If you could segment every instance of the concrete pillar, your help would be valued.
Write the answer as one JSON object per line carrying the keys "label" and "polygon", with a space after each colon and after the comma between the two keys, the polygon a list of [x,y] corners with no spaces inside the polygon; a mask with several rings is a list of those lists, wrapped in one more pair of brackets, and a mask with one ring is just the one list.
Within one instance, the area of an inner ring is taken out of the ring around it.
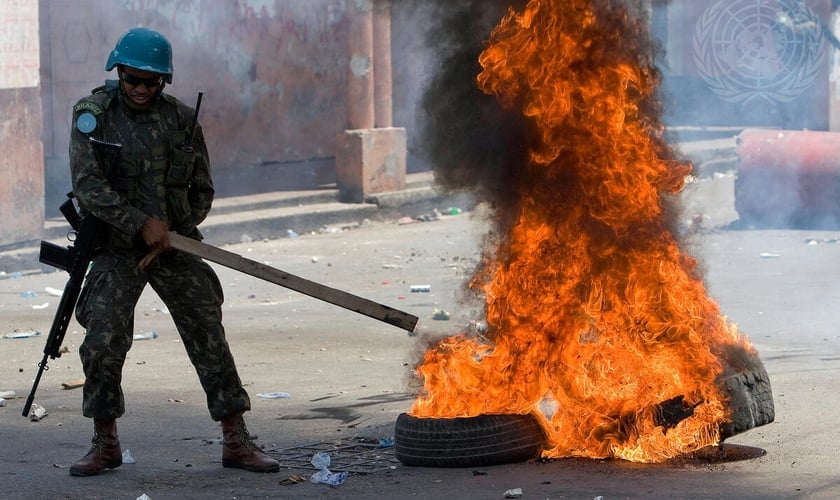
{"label": "concrete pillar", "polygon": [[375,0],[373,19],[373,51],[375,64],[374,79],[375,127],[382,128],[392,127],[392,70],[391,47],[391,0]]}
{"label": "concrete pillar", "polygon": [[348,129],[354,129],[374,128],[375,124],[374,113],[374,75],[373,22],[373,0],[347,0],[349,21],[348,52],[349,59],[348,64],[347,100],[348,108]]}
{"label": "concrete pillar", "polygon": [[390,0],[347,0],[350,29],[348,47],[348,129],[338,135],[336,153],[336,172],[340,202],[362,203],[368,194],[399,190],[405,188],[407,146],[405,129],[392,127],[392,100],[390,10]]}

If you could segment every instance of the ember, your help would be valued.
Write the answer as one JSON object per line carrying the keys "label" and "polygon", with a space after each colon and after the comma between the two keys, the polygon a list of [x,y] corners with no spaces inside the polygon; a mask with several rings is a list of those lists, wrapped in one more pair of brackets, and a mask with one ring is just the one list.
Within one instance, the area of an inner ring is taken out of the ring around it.
{"label": "ember", "polygon": [[658,84],[646,23],[620,2],[604,0],[531,0],[522,10],[511,9],[492,33],[479,58],[478,88],[525,122],[527,158],[505,180],[510,193],[504,204],[495,202],[498,237],[469,286],[484,299],[489,328],[485,337],[462,334],[443,340],[427,352],[417,370],[424,388],[409,413],[416,418],[449,418],[496,414],[537,414],[544,423],[549,443],[543,457],[613,457],[642,462],[657,462],[722,441],[721,427],[732,420],[730,398],[719,382],[727,375],[752,368],[729,360],[733,351],[761,367],[751,345],[722,314],[716,302],[708,297],[694,259],[682,253],[673,230],[675,199],[692,167],[679,159],[664,140],[656,92]]}

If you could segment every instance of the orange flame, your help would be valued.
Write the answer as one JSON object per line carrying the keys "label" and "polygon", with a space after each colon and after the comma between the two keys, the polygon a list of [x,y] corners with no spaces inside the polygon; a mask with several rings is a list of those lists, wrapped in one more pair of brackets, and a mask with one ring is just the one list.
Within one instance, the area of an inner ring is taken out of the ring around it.
{"label": "orange flame", "polygon": [[[412,416],[445,418],[495,414],[536,414],[542,417],[550,441],[544,457],[613,457],[652,463],[717,443],[730,410],[714,379],[724,371],[720,360],[727,345],[751,346],[722,315],[699,278],[695,260],[682,254],[667,222],[665,204],[680,191],[692,165],[678,160],[664,141],[655,96],[659,75],[645,55],[645,24],[607,0],[531,0],[521,13],[511,9],[493,32],[479,60],[483,70],[477,77],[478,87],[509,109],[518,109],[535,124],[539,137],[517,182],[518,208],[508,233],[470,285],[486,297],[488,339],[461,334],[447,339],[428,351],[417,370],[425,388],[411,409]],[[672,423],[659,417],[664,402],[673,400],[687,414]]]}

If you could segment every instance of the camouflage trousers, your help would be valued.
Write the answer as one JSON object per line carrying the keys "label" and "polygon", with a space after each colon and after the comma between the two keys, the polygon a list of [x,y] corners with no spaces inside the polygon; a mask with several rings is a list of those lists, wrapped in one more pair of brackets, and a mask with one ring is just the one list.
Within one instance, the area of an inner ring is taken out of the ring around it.
{"label": "camouflage trousers", "polygon": [[121,383],[123,365],[133,340],[135,307],[146,285],[150,284],[169,310],[179,334],[204,390],[210,415],[216,421],[227,415],[251,409],[249,396],[242,386],[222,325],[223,292],[217,276],[210,266],[199,258],[175,250],[162,254],[143,271],[136,267],[143,253],[132,251],[118,253],[106,251],[94,258],[76,309],[76,317],[87,333],[79,350],[86,379],[83,391],[83,415],[97,419],[113,419],[124,415],[125,403]]}

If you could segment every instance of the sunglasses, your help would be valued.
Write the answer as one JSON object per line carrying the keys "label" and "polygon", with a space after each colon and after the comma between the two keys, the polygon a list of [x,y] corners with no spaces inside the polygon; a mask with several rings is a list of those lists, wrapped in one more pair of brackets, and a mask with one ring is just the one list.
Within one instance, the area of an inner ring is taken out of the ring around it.
{"label": "sunglasses", "polygon": [[147,78],[142,78],[126,73],[121,73],[122,78],[124,82],[130,85],[134,86],[138,86],[143,83],[147,88],[152,88],[157,87],[161,84],[163,80],[163,76],[158,76]]}

